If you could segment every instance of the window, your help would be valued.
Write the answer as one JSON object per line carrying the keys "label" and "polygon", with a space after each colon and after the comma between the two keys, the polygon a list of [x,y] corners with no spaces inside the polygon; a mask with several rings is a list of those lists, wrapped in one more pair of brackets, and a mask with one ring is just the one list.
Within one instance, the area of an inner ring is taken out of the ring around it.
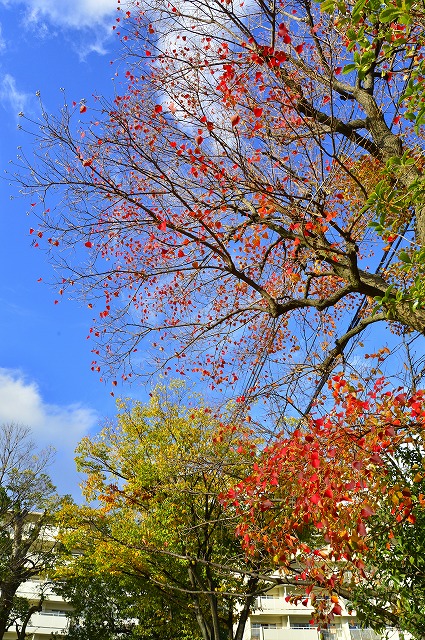
{"label": "window", "polygon": [[42,614],[44,615],[55,616],[66,616],[67,612],[67,610],[59,609],[47,608],[42,610]]}

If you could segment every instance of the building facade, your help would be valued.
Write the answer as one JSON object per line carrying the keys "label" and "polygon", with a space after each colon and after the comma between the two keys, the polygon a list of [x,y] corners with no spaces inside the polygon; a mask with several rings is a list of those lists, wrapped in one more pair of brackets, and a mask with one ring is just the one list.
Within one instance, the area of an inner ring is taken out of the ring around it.
{"label": "building facade", "polygon": [[[72,608],[61,597],[57,595],[45,580],[33,579],[25,583],[19,588],[17,595],[28,599],[31,605],[39,605],[41,602],[41,611],[33,614],[26,629],[27,637],[30,640],[46,640],[55,634],[55,638],[59,638],[65,635],[68,621],[65,613]],[[4,635],[4,640],[16,640],[17,634],[14,628],[10,628],[8,632]]]}
{"label": "building facade", "polygon": [[[319,630],[316,626],[310,623],[314,610],[307,600],[307,605],[289,603],[286,598],[294,593],[291,587],[280,585],[275,587],[266,594],[258,598],[245,630],[244,640],[381,640],[378,635],[370,629],[361,629],[357,623],[355,615],[350,615],[344,607],[340,616],[335,616],[334,620],[328,628]],[[399,635],[395,630],[389,629],[386,637],[390,640],[399,640]]]}
{"label": "building facade", "polygon": [[[355,615],[351,615],[343,608],[341,616],[336,616],[333,623],[325,630],[320,630],[310,623],[314,607],[288,602],[286,598],[292,595],[291,587],[279,585],[257,599],[245,629],[244,640],[380,640],[379,636],[370,629],[361,629],[357,623]],[[26,598],[34,605],[41,603],[42,611],[33,614],[27,628],[27,637],[31,640],[46,640],[54,635],[56,639],[65,636],[68,621],[66,615],[72,609],[61,597],[57,595],[48,583],[42,580],[31,580],[20,587],[18,595]],[[5,640],[16,640],[17,635],[15,629],[10,629],[5,636]],[[389,629],[386,638],[390,640],[400,640],[397,632]]]}

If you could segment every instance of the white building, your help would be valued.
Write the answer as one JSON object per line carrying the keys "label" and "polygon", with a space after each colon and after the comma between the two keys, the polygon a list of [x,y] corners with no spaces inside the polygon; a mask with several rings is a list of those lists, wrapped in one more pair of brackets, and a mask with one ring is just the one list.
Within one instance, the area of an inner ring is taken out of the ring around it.
{"label": "white building", "polygon": [[[258,598],[254,609],[247,624],[244,635],[244,640],[378,640],[380,637],[370,629],[361,629],[357,623],[355,615],[351,615],[343,608],[341,616],[335,616],[332,624],[325,630],[320,630],[310,623],[314,610],[309,602],[306,607],[301,604],[293,604],[287,601],[286,597],[292,595],[293,589],[284,585],[275,587],[266,594]],[[399,640],[399,634],[394,630],[388,630],[387,640]]]}

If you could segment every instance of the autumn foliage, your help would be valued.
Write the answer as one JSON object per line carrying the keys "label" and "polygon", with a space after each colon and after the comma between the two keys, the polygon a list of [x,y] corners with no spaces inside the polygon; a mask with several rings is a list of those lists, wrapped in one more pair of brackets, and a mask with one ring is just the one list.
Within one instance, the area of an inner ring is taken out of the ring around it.
{"label": "autumn foliage", "polygon": [[[380,378],[368,392],[360,383],[353,384],[340,376],[334,376],[329,385],[335,401],[333,410],[321,418],[311,417],[307,425],[279,437],[256,458],[251,474],[222,497],[237,509],[241,519],[237,532],[248,554],[254,557],[265,548],[284,575],[300,583],[299,601],[315,587],[313,598],[316,602],[319,616],[326,620],[342,612],[337,594],[351,600],[359,585],[366,584],[370,587],[369,597],[381,580],[382,559],[376,551],[380,545],[388,550],[386,574],[389,581],[392,548],[409,540],[408,551],[414,566],[422,529],[423,508],[425,504],[423,462],[425,400],[423,390],[408,396],[401,388],[395,392]],[[403,608],[390,595],[390,585],[386,589],[381,611],[377,599],[374,608],[375,624],[399,624],[398,617]],[[316,600],[318,587],[323,592],[336,595],[333,607],[325,600]],[[415,591],[419,573],[416,567],[409,589]],[[417,514],[421,519],[419,532],[415,534]]]}
{"label": "autumn foliage", "polygon": [[[126,53],[120,93],[110,100],[101,96],[63,106],[59,116],[49,116],[42,105],[42,123],[26,122],[40,148],[33,161],[22,156],[19,182],[40,210],[40,227],[31,229],[36,246],[45,242],[62,275],[61,295],[78,290],[97,313],[90,335],[94,341],[92,370],[126,379],[158,369],[208,381],[209,387],[234,398],[233,421],[249,419],[254,428],[274,434],[266,450],[253,452],[253,471],[223,497],[241,516],[238,532],[250,557],[265,549],[279,569],[290,573],[298,562],[302,582],[343,593],[348,570],[355,586],[371,577],[363,558],[372,558],[374,514],[387,522],[388,545],[394,528],[412,527],[423,500],[405,453],[414,450],[420,459],[423,413],[421,342],[425,327],[424,251],[425,221],[423,174],[423,9],[418,3],[334,2],[230,2],[218,0],[166,3],[153,1],[119,11],[115,27]],[[384,356],[370,359],[362,337]],[[384,382],[385,367],[396,379],[392,387]],[[261,417],[258,400],[266,403],[266,417]],[[396,357],[404,349],[405,371]]]}

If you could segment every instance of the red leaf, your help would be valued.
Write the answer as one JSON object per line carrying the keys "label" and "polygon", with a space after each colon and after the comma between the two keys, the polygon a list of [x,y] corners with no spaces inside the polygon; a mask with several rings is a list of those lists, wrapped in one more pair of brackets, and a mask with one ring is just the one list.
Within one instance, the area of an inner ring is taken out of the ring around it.
{"label": "red leaf", "polygon": [[335,615],[341,615],[342,611],[342,609],[340,605],[338,604],[334,604],[334,606],[332,610],[332,613]]}
{"label": "red leaf", "polygon": [[365,505],[361,511],[361,515],[364,519],[365,518],[369,517],[375,514],[375,510],[369,505]]}
{"label": "red leaf", "polygon": [[254,114],[257,118],[261,117],[263,113],[263,109],[261,107],[257,107],[253,109]]}
{"label": "red leaf", "polygon": [[87,109],[86,105],[82,104],[80,107],[79,111],[81,112],[79,113],[83,113],[87,111]]}
{"label": "red leaf", "polygon": [[90,241],[88,241],[85,243],[85,247],[90,248],[92,248],[93,245],[92,244]]}
{"label": "red leaf", "polygon": [[160,113],[162,110],[162,106],[160,105],[156,105],[154,109],[155,114],[156,113]]}
{"label": "red leaf", "polygon": [[272,507],[273,505],[273,503],[268,499],[267,499],[260,504],[260,510],[263,511],[264,511]]}
{"label": "red leaf", "polygon": [[232,127],[234,127],[238,125],[240,121],[240,116],[236,114],[237,115],[232,116],[231,121]]}
{"label": "red leaf", "polygon": [[162,221],[159,225],[159,230],[165,232],[167,228],[167,226],[166,221]]}
{"label": "red leaf", "polygon": [[288,30],[285,24],[281,23],[278,30],[278,35],[283,38],[284,42],[284,43],[289,44],[291,43],[291,38],[290,38]]}
{"label": "red leaf", "polygon": [[318,493],[316,493],[312,495],[310,499],[313,504],[317,505],[320,501],[320,497]]}
{"label": "red leaf", "polygon": [[34,233],[34,229],[32,228],[30,228],[29,233],[32,234]]}

